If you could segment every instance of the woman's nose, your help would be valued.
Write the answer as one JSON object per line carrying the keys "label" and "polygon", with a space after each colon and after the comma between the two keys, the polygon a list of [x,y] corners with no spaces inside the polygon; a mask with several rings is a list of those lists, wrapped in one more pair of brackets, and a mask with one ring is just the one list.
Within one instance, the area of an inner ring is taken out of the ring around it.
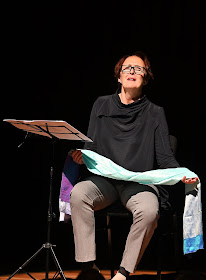
{"label": "woman's nose", "polygon": [[135,67],[131,67],[130,74],[134,74],[135,73],[134,68]]}

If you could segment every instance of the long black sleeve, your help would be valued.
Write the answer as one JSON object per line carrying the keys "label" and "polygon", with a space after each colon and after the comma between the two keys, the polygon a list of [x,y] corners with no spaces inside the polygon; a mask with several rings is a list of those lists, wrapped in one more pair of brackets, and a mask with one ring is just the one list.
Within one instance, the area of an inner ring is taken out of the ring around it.
{"label": "long black sleeve", "polygon": [[155,151],[157,163],[160,169],[161,168],[170,168],[179,167],[179,163],[176,160],[172,151],[170,142],[169,135],[168,127],[165,115],[164,110],[163,108],[159,107],[159,118],[158,125],[155,131]]}

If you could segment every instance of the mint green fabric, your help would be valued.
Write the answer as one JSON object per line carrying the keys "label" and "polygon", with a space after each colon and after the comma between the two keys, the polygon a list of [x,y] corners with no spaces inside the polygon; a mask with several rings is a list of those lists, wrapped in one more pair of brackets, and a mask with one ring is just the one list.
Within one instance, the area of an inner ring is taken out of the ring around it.
{"label": "mint green fabric", "polygon": [[[82,149],[83,160],[87,167],[89,171],[95,174],[114,179],[120,180],[137,182],[141,184],[151,185],[149,184],[158,185],[173,185],[180,181],[185,176],[189,178],[199,177],[195,173],[186,168],[179,167],[177,168],[160,169],[143,172],[134,172],[127,170],[111,161],[111,160],[92,151]],[[203,239],[202,216],[201,191],[201,185],[199,180],[198,184],[186,184],[185,187],[186,194],[185,201],[185,205],[183,217],[183,240],[184,238],[183,246],[184,254],[192,253],[204,248]],[[196,193],[194,195],[193,193],[194,189]]]}
{"label": "mint green fabric", "polygon": [[143,172],[134,172],[127,170],[111,161],[111,160],[92,151],[88,150],[82,150],[84,163],[85,163],[89,171],[95,174],[118,180],[130,181],[137,182],[141,184],[145,184],[147,185],[151,184],[158,185],[173,185],[180,181],[184,176],[190,178],[199,177],[195,173],[186,168],[176,168],[160,169]]}

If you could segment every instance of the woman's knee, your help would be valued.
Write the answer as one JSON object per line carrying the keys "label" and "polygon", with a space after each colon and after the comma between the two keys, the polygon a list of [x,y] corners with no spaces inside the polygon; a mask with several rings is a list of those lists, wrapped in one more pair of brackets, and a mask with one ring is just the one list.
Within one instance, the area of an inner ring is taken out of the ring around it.
{"label": "woman's knee", "polygon": [[146,225],[153,224],[157,224],[157,222],[159,218],[159,205],[157,197],[153,194],[149,193],[151,194],[148,194],[148,200],[144,199],[143,199],[136,204],[133,210],[133,219],[136,220],[142,220],[145,224]]}
{"label": "woman's knee", "polygon": [[158,208],[154,207],[156,208],[148,208],[150,207],[146,208],[145,207],[139,211],[141,212],[139,213],[134,213],[133,216],[134,220],[137,219],[139,220],[140,216],[141,218],[141,219],[145,225],[146,226],[150,225],[154,225],[155,227],[157,226],[157,222],[159,218],[159,213]]}
{"label": "woman's knee", "polygon": [[84,185],[85,182],[80,182],[76,184],[72,190],[70,196],[70,201],[71,207],[74,206],[81,206],[83,201],[84,201],[89,198],[88,197],[86,193],[86,191],[84,187],[85,183]]}

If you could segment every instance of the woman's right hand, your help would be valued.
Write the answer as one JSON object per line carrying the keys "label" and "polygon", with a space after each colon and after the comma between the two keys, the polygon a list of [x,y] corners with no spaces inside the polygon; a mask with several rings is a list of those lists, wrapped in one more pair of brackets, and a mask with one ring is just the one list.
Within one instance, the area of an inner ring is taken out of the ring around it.
{"label": "woman's right hand", "polygon": [[73,159],[76,163],[81,165],[82,163],[83,165],[83,159],[82,152],[79,150],[75,150],[71,155]]}

